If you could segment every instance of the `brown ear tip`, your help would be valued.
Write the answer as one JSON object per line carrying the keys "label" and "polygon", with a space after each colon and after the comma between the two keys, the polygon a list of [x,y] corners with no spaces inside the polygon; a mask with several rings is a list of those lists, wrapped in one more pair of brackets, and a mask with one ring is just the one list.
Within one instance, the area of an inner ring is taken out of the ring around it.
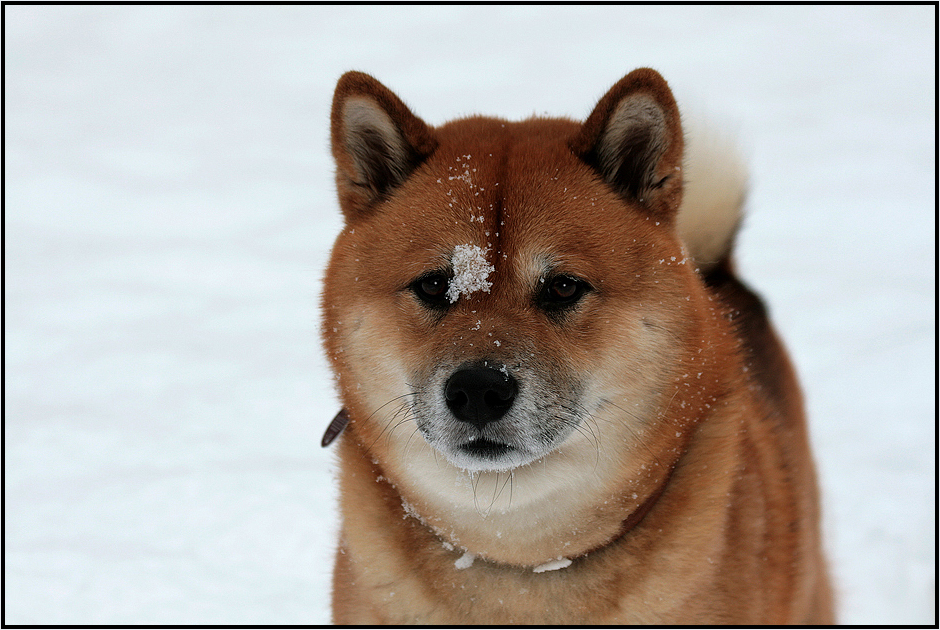
{"label": "brown ear tip", "polygon": [[635,69],[626,75],[626,77],[642,78],[661,81],[665,81],[661,73],[654,69],[649,67],[642,67]]}
{"label": "brown ear tip", "polygon": [[339,81],[358,79],[370,79],[374,80],[373,76],[365,72],[357,70],[351,70],[344,72]]}
{"label": "brown ear tip", "polygon": [[657,71],[651,68],[637,68],[628,74],[620,81],[616,87],[620,88],[619,92],[647,91],[657,96],[660,100],[673,101],[671,90],[665,78]]}
{"label": "brown ear tip", "polygon": [[369,74],[359,71],[347,71],[341,76],[337,82],[335,93],[346,96],[374,91],[376,86],[380,86],[379,81]]}

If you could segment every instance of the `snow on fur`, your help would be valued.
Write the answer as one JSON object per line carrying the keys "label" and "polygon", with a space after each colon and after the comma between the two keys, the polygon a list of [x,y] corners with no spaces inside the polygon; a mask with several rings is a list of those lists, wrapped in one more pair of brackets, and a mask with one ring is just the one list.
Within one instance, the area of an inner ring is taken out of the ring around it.
{"label": "snow on fur", "polygon": [[459,558],[455,561],[454,565],[456,569],[460,570],[468,568],[472,565],[476,557],[473,553],[467,551]]}
{"label": "snow on fur", "polygon": [[534,573],[539,573],[558,570],[568,567],[572,564],[572,559],[561,557],[557,559],[532,568]]}
{"label": "snow on fur", "polygon": [[468,296],[477,291],[489,292],[492,285],[487,279],[490,273],[494,272],[495,268],[489,264],[486,258],[487,251],[475,245],[456,245],[451,261],[454,274],[450,282],[446,296],[452,304],[462,295]]}

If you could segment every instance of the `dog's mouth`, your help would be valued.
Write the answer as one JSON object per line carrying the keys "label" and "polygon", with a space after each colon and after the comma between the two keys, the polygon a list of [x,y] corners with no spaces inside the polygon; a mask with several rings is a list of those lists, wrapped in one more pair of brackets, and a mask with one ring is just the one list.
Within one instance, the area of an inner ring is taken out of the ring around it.
{"label": "dog's mouth", "polygon": [[459,451],[475,459],[486,461],[503,461],[510,453],[516,449],[510,445],[482,438],[473,440],[458,447]]}
{"label": "dog's mouth", "polygon": [[508,470],[527,463],[531,460],[531,454],[526,452],[525,448],[485,438],[479,437],[452,447],[445,452],[445,456],[454,464],[463,469],[478,471],[495,471]]}

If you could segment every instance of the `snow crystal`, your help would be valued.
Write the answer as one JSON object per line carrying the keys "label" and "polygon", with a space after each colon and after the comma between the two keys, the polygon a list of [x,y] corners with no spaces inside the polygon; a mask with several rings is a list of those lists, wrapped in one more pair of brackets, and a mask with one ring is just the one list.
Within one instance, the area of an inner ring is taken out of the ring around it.
{"label": "snow crystal", "polygon": [[459,558],[455,561],[454,565],[456,569],[460,570],[468,568],[472,565],[474,561],[476,556],[471,552],[467,551]]}
{"label": "snow crystal", "polygon": [[572,559],[561,557],[557,559],[535,567],[533,569],[533,573],[538,573],[557,570],[565,568],[572,564]]}
{"label": "snow crystal", "polygon": [[474,292],[480,290],[488,293],[493,283],[487,281],[489,274],[494,272],[495,268],[486,261],[486,251],[475,245],[458,245],[455,249],[452,258],[454,275],[450,282],[446,296],[451,303],[456,302],[459,297],[464,294],[468,296]]}
{"label": "snow crystal", "polygon": [[411,504],[406,500],[402,497],[402,505],[404,512],[403,519],[410,517],[415,519],[424,524],[426,524],[423,518],[417,511],[412,504]]}

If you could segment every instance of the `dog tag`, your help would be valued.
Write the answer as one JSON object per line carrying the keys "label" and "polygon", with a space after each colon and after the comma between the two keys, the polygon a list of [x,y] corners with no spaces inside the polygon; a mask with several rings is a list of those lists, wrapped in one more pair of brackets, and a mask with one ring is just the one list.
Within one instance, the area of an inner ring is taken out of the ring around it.
{"label": "dog tag", "polygon": [[336,437],[340,435],[350,420],[345,408],[342,408],[336,415],[327,428],[321,441],[321,447],[327,447],[334,441]]}

